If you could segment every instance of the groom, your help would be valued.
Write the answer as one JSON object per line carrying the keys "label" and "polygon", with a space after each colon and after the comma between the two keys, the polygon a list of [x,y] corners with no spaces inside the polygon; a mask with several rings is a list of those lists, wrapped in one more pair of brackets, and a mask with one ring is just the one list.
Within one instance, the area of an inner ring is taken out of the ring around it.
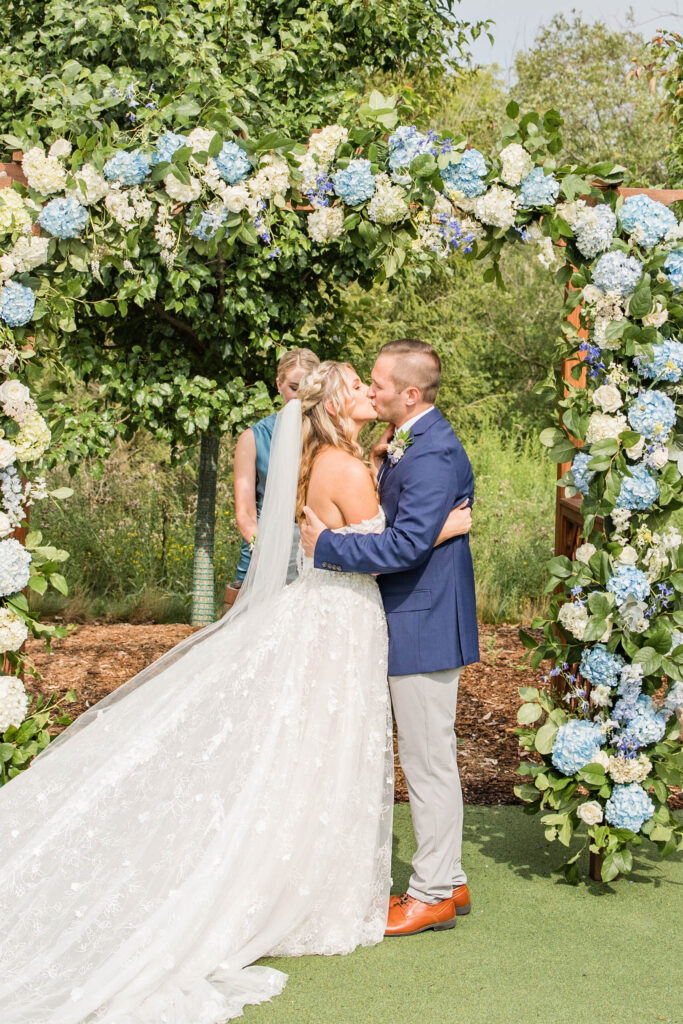
{"label": "groom", "polygon": [[454,728],[459,677],[463,666],[479,660],[473,571],[467,532],[433,547],[450,510],[467,500],[471,507],[474,491],[473,473],[467,455],[447,421],[433,405],[440,384],[441,364],[435,349],[419,340],[405,339],[384,345],[374,366],[368,395],[381,418],[395,428],[378,475],[379,496],[388,522],[384,534],[334,534],[308,509],[301,533],[304,550],[322,570],[378,574],[389,630],[389,684],[398,733],[399,755],[406,778],[417,846],[408,893],[391,899],[386,935],[405,935],[454,927],[457,915],[469,913],[470,897],[461,863],[463,805],[457,762],[457,744]]}

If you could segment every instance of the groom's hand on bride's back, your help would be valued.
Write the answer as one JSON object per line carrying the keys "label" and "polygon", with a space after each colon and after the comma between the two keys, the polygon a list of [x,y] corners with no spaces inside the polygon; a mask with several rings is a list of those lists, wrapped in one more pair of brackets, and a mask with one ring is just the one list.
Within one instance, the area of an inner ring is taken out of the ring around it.
{"label": "groom's hand on bride's back", "polygon": [[305,517],[300,526],[302,547],[307,557],[313,557],[317,541],[322,532],[327,528],[323,521],[314,513],[310,507],[304,506],[303,510]]}

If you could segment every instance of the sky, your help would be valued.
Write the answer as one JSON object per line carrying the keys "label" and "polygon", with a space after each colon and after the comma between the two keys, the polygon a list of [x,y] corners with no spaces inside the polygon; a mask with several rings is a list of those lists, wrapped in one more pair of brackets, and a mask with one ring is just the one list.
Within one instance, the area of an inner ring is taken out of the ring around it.
{"label": "sky", "polygon": [[[576,0],[563,3],[556,0],[461,0],[457,15],[464,20],[470,21],[491,18],[496,22],[492,30],[495,41],[493,47],[484,35],[471,48],[474,60],[479,64],[497,63],[504,71],[506,80],[510,83],[515,52],[532,46],[539,26],[549,21],[555,13],[563,12],[570,21],[573,9],[586,21],[602,20],[614,29],[627,28],[628,0],[594,0],[587,2]],[[683,34],[683,0],[632,0],[630,6],[633,10],[635,27],[644,37],[651,38],[659,28],[672,29]]]}

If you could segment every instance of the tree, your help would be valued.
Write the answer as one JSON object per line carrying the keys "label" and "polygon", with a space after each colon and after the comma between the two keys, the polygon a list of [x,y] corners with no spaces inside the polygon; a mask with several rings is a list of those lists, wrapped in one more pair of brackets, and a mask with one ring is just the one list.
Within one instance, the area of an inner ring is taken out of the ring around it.
{"label": "tree", "polygon": [[638,77],[642,77],[644,72],[648,72],[647,79],[651,89],[656,90],[657,80],[661,81],[664,93],[660,118],[668,121],[671,131],[670,143],[667,163],[670,184],[678,188],[683,182],[683,133],[681,126],[683,119],[683,37],[677,32],[666,32],[654,37],[648,49],[647,57],[650,65],[637,67],[633,73]]}
{"label": "tree", "polygon": [[552,105],[564,118],[564,156],[569,161],[593,163],[602,160],[611,160],[629,168],[632,184],[653,186],[666,181],[665,155],[668,143],[666,130],[657,118],[661,98],[659,89],[651,91],[646,81],[635,76],[633,60],[643,51],[645,40],[634,30],[614,31],[598,20],[589,24],[576,15],[570,22],[563,14],[558,14],[539,29],[533,48],[517,54],[515,66],[518,82],[512,92],[522,106],[543,109]]}
{"label": "tree", "polygon": [[[51,0],[47,4],[16,1],[0,31],[0,93],[4,98],[0,137],[6,147],[26,150],[59,134],[74,142],[72,167],[91,157],[101,164],[118,149],[138,145],[147,153],[170,126],[178,136],[199,122],[204,134],[159,155],[152,177],[172,176],[176,204],[168,200],[152,225],[143,193],[127,221],[126,252],[114,251],[107,232],[117,234],[116,213],[101,223],[102,245],[93,255],[75,240],[57,242],[71,294],[59,296],[43,278],[41,345],[81,379],[99,385],[102,402],[114,410],[125,436],[142,426],[179,449],[201,437],[200,481],[197,524],[196,593],[213,606],[211,562],[217,434],[247,423],[270,408],[266,384],[279,350],[298,341],[307,318],[317,316],[329,356],[339,349],[323,328],[332,323],[342,288],[352,279],[370,287],[380,259],[392,249],[369,224],[361,244],[318,255],[294,210],[281,215],[276,239],[270,239],[270,209],[280,192],[251,196],[244,215],[234,194],[231,208],[216,198],[216,223],[209,232],[197,212],[194,239],[180,241],[179,218],[194,217],[191,196],[210,193],[222,140],[238,147],[255,171],[273,159],[294,169],[305,148],[290,142],[333,120],[345,124],[357,102],[357,92],[371,73],[413,75],[436,81],[454,60],[443,61],[443,52],[463,53],[472,27],[454,18],[458,0],[399,0],[391,5],[358,0],[344,4],[321,0],[308,4],[179,0],[140,5],[129,0],[108,7],[95,0]],[[366,109],[366,129],[357,129],[345,155],[397,123],[397,113],[382,101]],[[314,181],[303,184],[299,204],[307,204]],[[167,273],[160,270],[158,251],[166,253]],[[209,616],[194,609],[197,625]]]}

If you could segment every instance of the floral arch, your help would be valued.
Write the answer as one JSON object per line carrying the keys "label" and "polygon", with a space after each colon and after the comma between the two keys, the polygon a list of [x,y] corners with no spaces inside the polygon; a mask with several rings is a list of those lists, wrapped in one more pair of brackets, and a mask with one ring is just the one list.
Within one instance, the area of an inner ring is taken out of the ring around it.
{"label": "floral arch", "polygon": [[[399,125],[394,103],[374,92],[351,127],[331,125],[313,133],[305,146],[272,132],[258,137],[238,122],[137,137],[134,144],[111,137],[57,139],[48,150],[28,148],[0,191],[0,364],[5,378],[1,386],[0,480],[4,501],[0,519],[0,642],[8,673],[0,682],[0,782],[13,777],[48,740],[44,717],[29,709],[21,681],[21,646],[28,633],[51,633],[31,615],[23,589],[65,588],[59,568],[66,555],[26,530],[26,508],[46,495],[40,467],[52,433],[24,382],[34,355],[64,353],[84,320],[125,320],[131,308],[155,304],[170,324],[176,319],[186,266],[191,258],[218,267],[218,285],[197,289],[197,303],[222,314],[244,283],[243,252],[262,276],[293,282],[295,273],[369,284],[409,272],[426,273],[438,259],[490,257],[483,279],[500,282],[498,255],[511,242],[531,245],[567,292],[566,314],[557,345],[557,371],[544,384],[550,423],[540,438],[560,467],[556,554],[549,564],[550,618],[536,623],[544,639],[522,633],[535,669],[547,658],[554,664],[542,687],[521,689],[519,743],[531,753],[516,793],[543,817],[547,837],[570,847],[575,833],[584,838],[605,881],[631,869],[631,846],[647,836],[667,855],[683,845],[683,832],[667,806],[670,790],[683,782],[679,713],[683,701],[683,549],[681,536],[665,519],[683,504],[683,435],[680,418],[683,366],[683,228],[667,204],[683,194],[651,195],[619,188],[623,167],[561,165],[558,114],[520,116],[515,103],[496,153],[485,156],[462,139]],[[216,433],[233,425],[225,405],[242,401],[241,381],[216,409],[180,405],[187,435],[200,434],[208,493]],[[211,493],[200,539],[196,581],[211,560]],[[566,877],[575,882],[580,849],[566,865]],[[188,331],[192,344],[209,344],[195,331]],[[153,400],[163,407],[165,391],[161,384]]]}

